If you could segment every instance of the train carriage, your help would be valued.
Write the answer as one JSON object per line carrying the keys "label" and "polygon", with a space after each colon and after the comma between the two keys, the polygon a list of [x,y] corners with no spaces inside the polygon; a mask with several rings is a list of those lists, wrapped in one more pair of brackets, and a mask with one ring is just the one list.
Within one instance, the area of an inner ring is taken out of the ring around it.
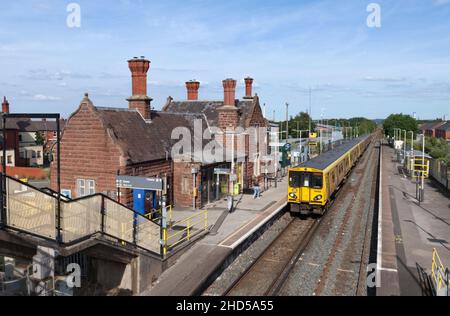
{"label": "train carriage", "polygon": [[303,215],[308,215],[312,213],[323,215],[326,211],[337,192],[347,176],[356,164],[367,148],[372,138],[371,136],[365,136],[346,142],[332,150],[322,154],[320,156],[289,170],[288,201],[292,213],[299,213]]}

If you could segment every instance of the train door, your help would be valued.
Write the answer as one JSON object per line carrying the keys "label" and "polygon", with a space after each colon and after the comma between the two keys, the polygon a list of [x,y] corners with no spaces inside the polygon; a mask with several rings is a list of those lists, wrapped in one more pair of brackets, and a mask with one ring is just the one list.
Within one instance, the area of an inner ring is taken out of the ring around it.
{"label": "train door", "polygon": [[300,191],[301,201],[304,202],[310,202],[311,196],[311,175],[308,173],[301,173],[300,180],[300,187],[301,193]]}

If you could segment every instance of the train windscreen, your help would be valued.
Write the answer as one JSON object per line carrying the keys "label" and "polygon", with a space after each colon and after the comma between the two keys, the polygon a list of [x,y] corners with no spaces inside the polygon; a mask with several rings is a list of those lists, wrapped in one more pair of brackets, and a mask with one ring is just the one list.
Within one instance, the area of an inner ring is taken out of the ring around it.
{"label": "train windscreen", "polygon": [[322,174],[318,173],[312,173],[292,171],[289,176],[289,183],[290,187],[296,188],[303,187],[308,188],[321,189],[323,186],[323,179]]}

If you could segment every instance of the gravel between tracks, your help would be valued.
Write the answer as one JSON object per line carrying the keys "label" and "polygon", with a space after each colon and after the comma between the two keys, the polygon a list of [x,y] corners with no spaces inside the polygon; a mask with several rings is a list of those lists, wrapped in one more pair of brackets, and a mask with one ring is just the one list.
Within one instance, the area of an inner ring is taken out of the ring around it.
{"label": "gravel between tracks", "polygon": [[246,250],[240,255],[234,261],[221,275],[203,294],[205,296],[220,296],[231,286],[233,282],[239,278],[242,274],[276,238],[288,225],[292,219],[289,213],[285,214],[266,231],[261,236],[258,240],[257,240]]}

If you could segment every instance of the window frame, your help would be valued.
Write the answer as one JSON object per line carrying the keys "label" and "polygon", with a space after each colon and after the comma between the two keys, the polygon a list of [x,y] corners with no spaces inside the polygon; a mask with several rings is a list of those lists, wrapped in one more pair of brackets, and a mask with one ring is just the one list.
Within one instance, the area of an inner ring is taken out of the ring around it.
{"label": "window frame", "polygon": [[[86,183],[85,179],[77,179],[76,182],[76,188],[77,196],[78,198],[86,196],[85,194],[86,192]],[[83,193],[80,192],[83,191]]]}

